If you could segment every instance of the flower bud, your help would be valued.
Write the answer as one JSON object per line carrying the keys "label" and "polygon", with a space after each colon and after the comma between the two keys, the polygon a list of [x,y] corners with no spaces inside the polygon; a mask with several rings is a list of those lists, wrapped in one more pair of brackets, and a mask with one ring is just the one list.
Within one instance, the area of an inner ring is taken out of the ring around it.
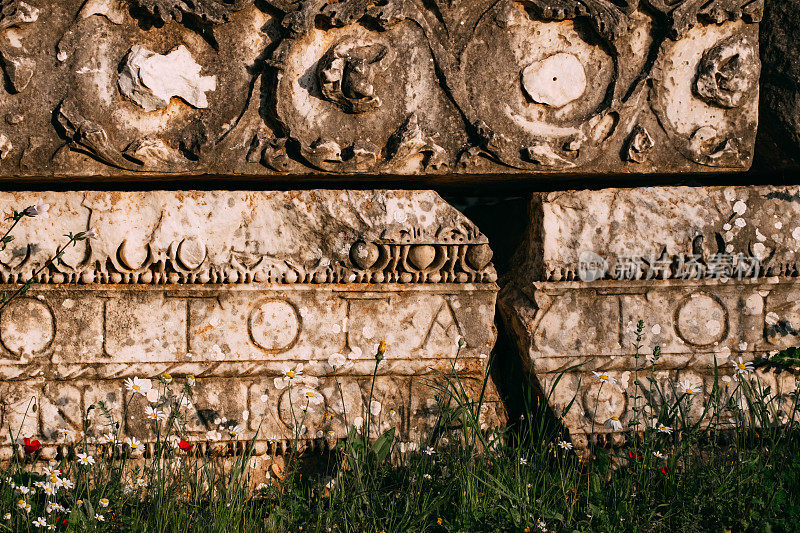
{"label": "flower bud", "polygon": [[387,349],[387,345],[385,341],[381,340],[379,344],[377,352],[375,357],[377,361],[381,361],[384,357]]}

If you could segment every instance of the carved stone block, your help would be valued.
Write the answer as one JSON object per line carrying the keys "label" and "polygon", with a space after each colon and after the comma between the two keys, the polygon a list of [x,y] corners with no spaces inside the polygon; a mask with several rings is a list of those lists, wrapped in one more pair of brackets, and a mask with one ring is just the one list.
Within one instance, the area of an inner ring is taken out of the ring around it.
{"label": "carved stone block", "polygon": [[[48,219],[26,219],[15,228],[16,239],[0,255],[0,279],[4,284],[26,280],[35,272],[36,286],[0,310],[0,379],[4,425],[41,438],[48,447],[60,442],[57,429],[80,430],[89,406],[101,400],[119,416],[128,379],[170,375],[180,390],[188,376],[195,376],[186,437],[203,445],[227,427],[242,427],[234,445],[258,433],[258,454],[283,450],[302,419],[302,438],[308,443],[341,437],[354,419],[373,416],[375,429],[396,426],[402,439],[414,441],[437,414],[429,381],[454,365],[475,399],[480,395],[487,358],[495,342],[494,307],[497,289],[488,243],[475,226],[432,192],[370,191],[248,192],[185,192],[0,193],[0,208],[6,212],[36,203],[37,198],[51,205]],[[122,431],[147,442],[151,437],[144,407],[158,405],[136,395]],[[100,236],[69,248],[61,263],[46,263],[68,232],[86,231],[91,226]],[[389,344],[387,356],[379,365],[373,406],[366,408],[377,345],[383,339]],[[497,424],[500,416],[489,409],[484,423]],[[298,372],[295,380],[282,379],[287,371]],[[491,384],[487,398],[497,399]]]}
{"label": "carved stone block", "polygon": [[[519,266],[501,292],[499,310],[520,349],[526,366],[542,391],[549,392],[559,374],[566,372],[550,401],[564,408],[575,395],[576,401],[565,420],[572,437],[584,442],[587,433],[612,434],[611,418],[626,426],[633,414],[629,397],[633,394],[636,367],[645,369],[638,378],[644,390],[650,389],[646,378],[653,362],[646,359],[655,345],[661,347],[656,376],[663,386],[688,379],[706,393],[712,389],[715,363],[721,376],[737,373],[736,363],[797,345],[800,338],[800,283],[796,282],[800,265],[800,189],[796,187],[665,187],[623,190],[617,189],[536,194],[532,202],[530,231],[516,258]],[[779,404],[795,387],[794,376],[763,373],[758,376],[771,385]],[[643,349],[635,358],[635,327],[639,319],[645,322]],[[594,372],[606,375],[617,381],[601,388]]]}
{"label": "carved stone block", "polygon": [[50,2],[3,0],[0,4],[0,57],[8,93],[0,101],[2,152],[0,176],[144,179],[153,176],[300,177],[336,174],[359,176],[420,174],[451,179],[460,175],[534,174],[681,173],[747,169],[750,165],[757,122],[759,59],[758,27],[764,0],[651,0],[610,2],[606,0],[516,0],[457,2],[414,0],[265,1],[77,0]]}

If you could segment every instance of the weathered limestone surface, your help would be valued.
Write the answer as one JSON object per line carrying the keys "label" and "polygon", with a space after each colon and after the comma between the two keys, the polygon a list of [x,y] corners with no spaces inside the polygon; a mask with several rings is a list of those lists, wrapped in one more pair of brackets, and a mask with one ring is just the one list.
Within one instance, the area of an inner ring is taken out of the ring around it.
{"label": "weathered limestone surface", "polygon": [[[402,439],[414,441],[437,415],[429,380],[451,368],[461,338],[465,344],[456,362],[461,377],[477,399],[496,334],[493,322],[497,285],[487,240],[471,222],[431,192],[317,190],[302,192],[132,192],[0,193],[0,210],[5,212],[41,201],[51,204],[48,219],[26,219],[13,231],[16,238],[0,256],[0,279],[4,284],[24,280],[44,266],[30,291],[0,311],[0,386],[4,429],[0,442],[8,445],[8,428],[42,439],[51,454],[61,440],[56,429],[80,430],[88,407],[102,400],[118,415],[122,412],[125,378],[170,375],[179,384],[189,375],[197,377],[187,437],[202,444],[215,432],[238,425],[245,430],[238,438],[241,443],[260,429],[256,453],[279,453],[293,435],[295,420],[303,419],[305,441],[340,438],[357,417],[373,416],[375,430],[396,426]],[[136,395],[122,431],[147,442],[146,399]],[[68,250],[62,264],[46,265],[67,232],[85,231],[93,227],[100,236]],[[373,407],[365,409],[378,341],[386,340],[390,349],[379,366]],[[300,363],[303,371],[289,387],[282,374]],[[496,424],[498,419],[490,406],[484,423]],[[303,415],[310,390],[314,401]],[[490,384],[487,399],[497,399]]]}
{"label": "weathered limestone surface", "polygon": [[767,3],[766,16],[761,36],[764,70],[762,78],[763,94],[763,103],[762,108],[765,112],[767,134],[773,141],[778,143],[795,163],[800,162],[800,156],[797,152],[800,148],[800,0],[772,0]]}
{"label": "weathered limestone surface", "polygon": [[[529,234],[517,257],[519,266],[501,292],[499,310],[521,350],[525,364],[542,390],[549,392],[559,373],[566,371],[551,401],[563,407],[579,392],[566,421],[572,436],[580,441],[588,433],[614,433],[606,424],[614,416],[625,426],[632,415],[629,396],[633,391],[635,367],[650,367],[645,358],[657,344],[663,349],[656,376],[666,387],[666,380],[688,380],[710,392],[716,360],[722,375],[735,373],[734,362],[797,345],[800,329],[800,187],[677,187],[558,192],[533,196]],[[795,389],[794,377],[767,373],[759,377],[773,382],[772,391],[780,397]],[[638,363],[634,357],[635,325],[639,319],[646,321],[644,349]],[[619,383],[601,387],[591,371],[604,372]],[[649,390],[645,371],[638,377],[645,390]]]}
{"label": "weathered limestone surface", "polygon": [[356,175],[423,174],[451,179],[458,174],[537,172],[582,174],[699,172],[744,169],[750,166],[757,120],[759,62],[758,31],[764,0],[624,0],[483,0],[455,2],[416,0],[266,1],[91,0],[1,0],[0,5],[0,53],[6,88],[0,100],[0,177],[79,177],[89,179],[208,175],[295,178],[333,174]]}

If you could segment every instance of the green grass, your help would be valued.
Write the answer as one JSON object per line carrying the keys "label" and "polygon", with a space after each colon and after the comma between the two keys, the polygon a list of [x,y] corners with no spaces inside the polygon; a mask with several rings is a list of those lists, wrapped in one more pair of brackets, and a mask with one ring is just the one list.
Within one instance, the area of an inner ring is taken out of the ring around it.
{"label": "green grass", "polygon": [[[169,443],[169,435],[182,432],[179,408],[159,425],[159,438],[153,453],[138,461],[130,461],[128,447],[79,442],[75,451],[87,450],[97,463],[81,467],[74,456],[59,461],[60,479],[70,478],[75,485],[48,497],[38,487],[35,495],[22,495],[11,485],[29,487],[44,476],[33,473],[37,453],[14,459],[0,480],[0,515],[10,512],[11,518],[0,520],[3,530],[39,531],[32,523],[39,515],[54,525],[56,516],[69,518],[69,526],[56,529],[75,531],[261,531],[412,532],[433,531],[800,531],[800,425],[797,421],[797,390],[781,403],[758,378],[760,372],[790,371],[791,358],[776,356],[772,363],[758,362],[759,372],[739,374],[734,381],[723,382],[721,377],[737,373],[729,367],[717,370],[718,382],[705,396],[702,420],[690,415],[689,403],[703,401],[699,395],[674,394],[675,384],[653,380],[653,363],[642,364],[645,388],[631,398],[640,423],[627,423],[625,444],[612,450],[596,446],[580,454],[557,445],[568,438],[555,413],[544,407],[547,398],[530,397],[522,417],[503,430],[482,431],[477,421],[483,404],[465,395],[456,376],[441,376],[431,384],[440,405],[436,426],[414,452],[402,446],[391,429],[376,440],[365,438],[371,428],[351,429],[349,436],[327,453],[306,454],[298,450],[285,455],[285,474],[253,493],[249,489],[251,447],[228,461],[213,456],[182,453]],[[115,414],[98,405],[100,423],[114,430]],[[162,396],[179,406],[179,395],[162,383]],[[70,510],[47,513],[45,507],[54,501]],[[30,513],[16,507],[20,498],[32,507]],[[130,487],[141,476],[148,488]],[[671,427],[670,433],[657,430],[658,423]],[[109,507],[100,507],[101,497],[109,499]]]}

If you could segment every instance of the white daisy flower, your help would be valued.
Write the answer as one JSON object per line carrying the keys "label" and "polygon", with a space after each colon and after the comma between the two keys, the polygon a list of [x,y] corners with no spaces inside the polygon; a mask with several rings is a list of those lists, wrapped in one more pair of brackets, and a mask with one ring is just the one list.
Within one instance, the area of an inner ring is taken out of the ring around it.
{"label": "white daisy flower", "polygon": [[303,367],[304,367],[303,363],[299,363],[293,368],[287,368],[283,370],[283,380],[287,381],[301,377],[303,372]]}
{"label": "white daisy flower", "polygon": [[660,433],[670,434],[674,431],[673,430],[670,426],[667,426],[661,423],[655,423],[654,426]]}
{"label": "white daisy flower", "polygon": [[311,389],[304,389],[302,393],[304,398],[306,399],[309,404],[314,405],[319,405],[323,403],[324,399],[322,395],[318,392]]}
{"label": "white daisy flower", "polygon": [[92,465],[96,464],[94,459],[91,455],[84,453],[78,453],[77,455],[79,465],[86,466]]}
{"label": "white daisy flower", "polygon": [[133,392],[141,394],[145,397],[152,387],[152,382],[148,379],[141,379],[137,377],[126,379],[125,384],[126,389]]}
{"label": "white daisy flower", "polygon": [[99,506],[104,508],[108,507],[108,506],[110,502],[107,498],[101,498],[98,502]]}
{"label": "white daisy flower", "polygon": [[615,384],[617,381],[615,378],[611,377],[607,374],[606,373],[598,372],[593,371],[594,376],[598,378],[601,382],[606,382],[611,384]]}
{"label": "white daisy flower", "polygon": [[749,374],[753,372],[753,366],[752,362],[743,362],[743,358],[738,356],[738,362],[732,361],[732,364],[735,365],[739,374]]}
{"label": "white daisy flower", "polygon": [[148,405],[145,410],[147,418],[153,420],[159,421],[166,420],[167,416],[162,410],[156,409]]}
{"label": "white daisy flower", "polygon": [[436,453],[433,447],[428,446],[424,451],[424,453],[430,456],[435,454]]}
{"label": "white daisy flower", "polygon": [[565,450],[569,450],[573,449],[573,444],[566,441],[562,440],[557,443],[559,447]]}
{"label": "white daisy flower", "polygon": [[700,386],[695,384],[688,378],[678,384],[678,391],[683,394],[688,395],[692,395],[700,391]]}
{"label": "white daisy flower", "polygon": [[664,460],[665,458],[666,460],[666,455],[659,451],[654,451],[653,454],[656,458]]}
{"label": "white daisy flower", "polygon": [[613,416],[607,420],[606,425],[608,427],[612,429],[612,430],[619,431],[623,429],[622,423],[621,422],[618,416]]}
{"label": "white daisy flower", "polygon": [[39,517],[35,520],[34,520],[32,524],[33,526],[42,528],[47,527],[47,523],[45,518],[43,517]]}

